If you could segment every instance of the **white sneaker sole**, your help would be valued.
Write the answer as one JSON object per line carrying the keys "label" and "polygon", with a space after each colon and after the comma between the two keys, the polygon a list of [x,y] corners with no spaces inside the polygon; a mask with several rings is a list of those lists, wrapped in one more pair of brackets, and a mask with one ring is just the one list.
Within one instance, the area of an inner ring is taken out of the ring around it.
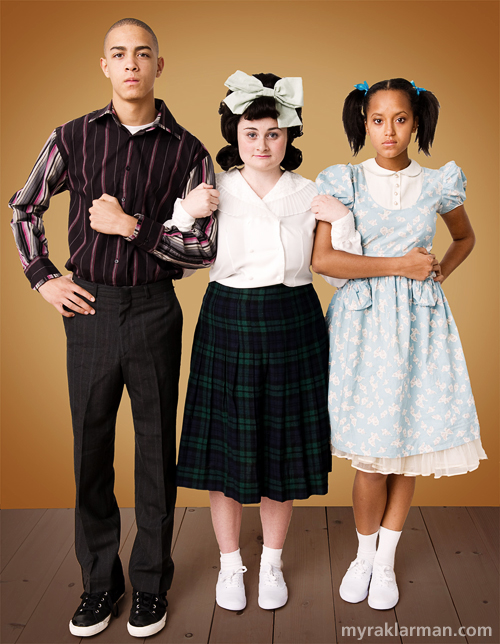
{"label": "white sneaker sole", "polygon": [[364,601],[368,595],[368,588],[363,596],[359,595],[356,596],[345,594],[341,586],[339,589],[339,594],[342,600],[349,603],[358,603]]}
{"label": "white sneaker sole", "polygon": [[374,601],[368,597],[368,605],[372,608],[376,610],[388,610],[394,608],[397,604],[399,600],[399,594],[396,599],[391,602],[378,602]]}
{"label": "white sneaker sole", "polygon": [[258,602],[259,607],[265,610],[274,610],[282,607],[287,604],[288,598],[288,593],[285,598],[279,601],[281,602],[277,603],[274,603],[270,601],[265,602],[260,599],[259,597]]}
{"label": "white sneaker sole", "polygon": [[108,625],[111,618],[111,614],[101,622],[92,626],[83,627],[74,625],[71,619],[69,625],[70,633],[75,636],[83,637],[87,637],[95,635],[101,632],[106,629]]}
{"label": "white sneaker sole", "polygon": [[232,604],[224,604],[220,599],[216,597],[216,602],[218,606],[226,610],[234,611],[238,611],[243,610],[246,606],[246,598],[245,596],[245,601],[239,604],[234,603]]}
{"label": "white sneaker sole", "polygon": [[148,626],[141,627],[137,627],[132,625],[128,622],[127,627],[128,632],[131,636],[140,638],[143,637],[147,637],[155,634],[163,629],[166,623],[167,614],[166,612],[162,619],[155,623]]}
{"label": "white sneaker sole", "polygon": [[[69,625],[69,629],[71,634],[76,636],[85,637],[92,636],[101,632],[106,629],[109,624],[112,614],[111,614],[101,622],[93,626],[85,627],[80,627],[73,624],[71,619]],[[115,607],[119,601],[123,598],[125,593],[123,593],[117,600],[114,605]]]}

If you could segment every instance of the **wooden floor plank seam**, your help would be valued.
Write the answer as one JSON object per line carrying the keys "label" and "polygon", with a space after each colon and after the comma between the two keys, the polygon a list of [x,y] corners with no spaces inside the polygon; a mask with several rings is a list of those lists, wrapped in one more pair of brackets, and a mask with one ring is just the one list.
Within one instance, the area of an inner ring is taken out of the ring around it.
{"label": "wooden floor plank seam", "polygon": [[[327,535],[328,551],[329,558],[328,563],[329,569],[332,570],[332,560],[331,545],[332,541],[330,538],[330,531],[328,517],[328,511],[326,505],[324,509],[325,513],[325,519]],[[334,627],[335,641],[338,641],[338,636],[336,614],[335,596],[334,589],[333,577],[334,576],[330,575],[330,580],[332,593],[333,605],[333,619]]]}
{"label": "wooden floor plank seam", "polygon": [[23,540],[19,542],[18,547],[11,554],[9,558],[2,566],[0,573],[4,570],[15,555],[24,542],[29,536],[33,531],[39,523],[47,511],[45,507],[44,511],[37,520],[32,527],[26,534]]}
{"label": "wooden floor plank seam", "polygon": [[[422,511],[420,505],[418,508],[421,515],[431,542],[433,549],[435,555],[449,595],[454,608],[461,626],[467,626],[463,622],[461,617],[457,606],[452,593],[447,579],[433,541],[431,532],[429,530],[427,522],[425,521],[425,517]],[[469,644],[469,640],[465,634],[464,636],[468,644]]]}

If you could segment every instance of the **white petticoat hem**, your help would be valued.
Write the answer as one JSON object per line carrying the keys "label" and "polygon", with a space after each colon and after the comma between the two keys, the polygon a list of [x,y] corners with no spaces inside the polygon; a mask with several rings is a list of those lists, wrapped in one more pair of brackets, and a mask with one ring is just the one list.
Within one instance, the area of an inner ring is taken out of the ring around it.
{"label": "white petticoat hem", "polygon": [[369,473],[394,474],[409,476],[428,476],[433,474],[436,479],[445,476],[453,476],[467,473],[478,468],[480,460],[486,460],[487,456],[482,446],[480,438],[473,441],[451,448],[439,451],[402,457],[387,458],[351,454],[338,449],[332,445],[332,455],[350,460],[353,468]]}

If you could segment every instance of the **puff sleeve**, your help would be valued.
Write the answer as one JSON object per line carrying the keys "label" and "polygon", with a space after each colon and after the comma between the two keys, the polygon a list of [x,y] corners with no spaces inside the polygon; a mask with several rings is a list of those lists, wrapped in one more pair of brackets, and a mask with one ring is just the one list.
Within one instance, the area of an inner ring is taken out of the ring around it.
{"label": "puff sleeve", "polygon": [[454,161],[451,161],[439,169],[442,174],[441,182],[442,190],[440,203],[438,207],[438,213],[442,215],[447,213],[460,206],[465,202],[466,196],[465,192],[467,181],[462,169],[456,165]]}
{"label": "puff sleeve", "polygon": [[[342,218],[332,223],[331,234],[332,248],[339,250],[353,254],[362,255],[361,236],[356,229],[352,209],[354,205],[354,190],[352,165],[332,165],[319,174],[316,180],[319,194],[326,194],[336,198],[351,211]],[[329,284],[338,288],[344,285],[348,280],[321,275]]]}

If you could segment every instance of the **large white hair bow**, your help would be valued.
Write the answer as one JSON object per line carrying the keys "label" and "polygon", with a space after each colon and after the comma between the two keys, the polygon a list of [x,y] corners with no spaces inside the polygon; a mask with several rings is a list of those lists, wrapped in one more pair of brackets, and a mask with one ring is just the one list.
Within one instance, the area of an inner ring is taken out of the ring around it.
{"label": "large white hair bow", "polygon": [[225,86],[232,90],[231,94],[224,98],[223,101],[233,114],[243,114],[252,102],[257,98],[263,96],[273,97],[276,102],[276,107],[279,113],[277,121],[279,127],[290,127],[303,125],[294,108],[303,107],[303,94],[302,77],[286,77],[276,82],[274,88],[265,88],[260,80],[243,72],[238,70],[226,80]]}

